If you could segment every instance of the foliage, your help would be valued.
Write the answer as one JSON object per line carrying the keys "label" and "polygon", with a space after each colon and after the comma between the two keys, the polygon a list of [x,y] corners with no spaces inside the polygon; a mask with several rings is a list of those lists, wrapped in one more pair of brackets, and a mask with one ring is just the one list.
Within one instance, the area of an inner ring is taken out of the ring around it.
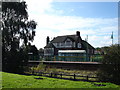
{"label": "foliage", "polygon": [[120,46],[119,45],[115,45],[110,47],[109,48],[109,49],[104,56],[104,58],[102,62],[102,65],[99,71],[98,75],[100,80],[105,81],[107,81],[115,83],[120,84],[120,77],[119,79],[120,75]]}
{"label": "foliage", "polygon": [[39,51],[39,53],[44,53],[44,49],[40,48]]}
{"label": "foliage", "polygon": [[87,75],[91,75],[96,76],[97,72],[97,69],[96,71],[94,70],[95,71],[87,70],[70,70],[57,68],[53,68],[49,66],[42,63],[41,63],[36,67],[37,66],[30,67],[32,68],[28,71],[31,72],[33,71],[36,72],[42,71],[48,73],[57,73],[70,74],[78,74]]}
{"label": "foliage", "polygon": [[41,63],[37,66],[36,70],[39,72],[40,70],[41,72],[45,71],[46,65],[45,65],[42,63]]}
{"label": "foliage", "polygon": [[29,42],[28,48],[29,60],[39,60],[39,53],[37,47],[35,45],[31,45]]}
{"label": "foliage", "polygon": [[[2,64],[3,71],[11,72],[15,72],[19,73],[24,70],[22,70],[24,65],[26,65],[27,59],[28,61],[27,54],[27,53],[24,48],[27,46],[29,41],[33,41],[34,40],[35,32],[36,25],[37,25],[35,21],[28,21],[28,19],[27,6],[25,2],[2,2],[2,29],[1,27],[2,33],[2,54],[3,66]],[[22,43],[23,47],[20,47],[20,40]]]}
{"label": "foliage", "polygon": [[[104,83],[98,82],[100,83],[93,82],[95,83],[91,82],[76,81],[64,80],[58,79],[45,77],[39,76],[29,76],[14,74],[2,72],[3,80],[2,78],[3,83],[2,81],[2,86],[3,90],[5,88],[93,88],[91,89],[96,88],[116,88],[119,86],[111,83]],[[104,86],[96,86],[98,85],[101,84],[106,85]]]}
{"label": "foliage", "polygon": [[38,50],[36,46],[35,45],[31,45],[31,43],[28,43],[28,44],[27,48],[29,49],[27,49],[29,53],[32,53],[34,55],[38,55]]}
{"label": "foliage", "polygon": [[32,73],[37,72],[44,72],[48,69],[47,66],[42,63],[38,64],[40,65],[30,67],[29,73],[32,72]]}

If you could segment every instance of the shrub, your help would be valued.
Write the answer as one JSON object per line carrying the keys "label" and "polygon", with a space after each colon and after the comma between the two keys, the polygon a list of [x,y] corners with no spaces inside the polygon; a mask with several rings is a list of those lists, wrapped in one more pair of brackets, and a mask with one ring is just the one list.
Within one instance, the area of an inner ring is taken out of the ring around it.
{"label": "shrub", "polygon": [[46,67],[47,66],[42,63],[41,63],[34,69],[38,72],[45,72],[46,68]]}
{"label": "shrub", "polygon": [[118,45],[114,45],[110,47],[109,48],[109,49],[104,56],[101,67],[98,73],[99,80],[104,81],[108,81],[113,83],[120,84],[120,46]]}

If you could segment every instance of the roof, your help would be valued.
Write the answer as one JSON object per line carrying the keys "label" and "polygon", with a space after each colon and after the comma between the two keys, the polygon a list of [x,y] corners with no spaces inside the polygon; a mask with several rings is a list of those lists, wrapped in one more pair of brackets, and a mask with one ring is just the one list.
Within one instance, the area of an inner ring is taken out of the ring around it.
{"label": "roof", "polygon": [[86,49],[88,45],[88,48],[96,49],[87,42],[81,39],[81,36],[79,36],[75,34],[73,35],[69,35],[59,36],[55,37],[52,41],[49,41],[51,42],[47,44],[44,48],[54,48],[56,47],[52,44],[55,43],[59,43],[66,42],[64,41],[68,38],[74,42],[78,42],[80,40],[82,44],[84,50],[85,49]]}
{"label": "roof", "polygon": [[87,42],[83,40],[82,39],[82,43],[85,49],[86,47],[87,49],[87,44],[89,49],[90,48],[96,49],[94,47]]}
{"label": "roof", "polygon": [[[64,42],[67,38],[71,39],[73,41],[77,41],[78,40],[78,36],[76,35],[67,35],[65,36],[59,36],[53,39],[51,42],[54,43]],[[80,38],[81,38],[81,37],[80,36]]]}
{"label": "roof", "polygon": [[57,52],[62,53],[86,53],[86,51],[84,50],[60,50]]}

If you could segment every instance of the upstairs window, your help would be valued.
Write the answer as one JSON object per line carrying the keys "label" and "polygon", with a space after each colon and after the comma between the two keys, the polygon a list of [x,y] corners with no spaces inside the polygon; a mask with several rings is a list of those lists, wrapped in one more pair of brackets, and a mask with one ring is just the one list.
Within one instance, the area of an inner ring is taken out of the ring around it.
{"label": "upstairs window", "polygon": [[67,46],[71,46],[72,45],[72,41],[69,39],[68,38],[65,42],[66,47]]}
{"label": "upstairs window", "polygon": [[61,46],[64,46],[64,43],[61,43]]}
{"label": "upstairs window", "polygon": [[81,48],[81,43],[78,43],[78,48]]}
{"label": "upstairs window", "polygon": [[57,47],[59,47],[59,43],[57,43]]}
{"label": "upstairs window", "polygon": [[71,42],[70,41],[66,41],[66,46],[70,46]]}

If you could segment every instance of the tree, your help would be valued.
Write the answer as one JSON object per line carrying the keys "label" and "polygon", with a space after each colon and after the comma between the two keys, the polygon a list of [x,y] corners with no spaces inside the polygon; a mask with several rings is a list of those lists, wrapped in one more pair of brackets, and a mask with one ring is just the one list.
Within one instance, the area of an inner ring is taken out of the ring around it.
{"label": "tree", "polygon": [[[2,62],[3,66],[2,64],[3,71],[13,72],[17,72],[18,70],[18,74],[21,68],[23,68],[24,62],[25,64],[27,58],[24,57],[27,55],[24,51],[23,47],[26,48],[26,46],[27,46],[29,42],[34,40],[35,32],[36,25],[37,25],[35,21],[34,20],[28,21],[28,17],[27,8],[26,2],[2,2]],[[21,41],[22,41],[22,46],[23,46],[21,49],[20,42]]]}
{"label": "tree", "polygon": [[[27,46],[29,47],[28,53],[32,53],[33,54],[29,55],[29,59],[32,60],[38,60],[39,58],[38,50],[35,45],[31,45]],[[30,59],[30,57],[31,57],[31,58]]]}
{"label": "tree", "polygon": [[32,45],[30,48],[30,52],[34,53],[32,54],[34,55],[38,55],[38,51],[35,45]]}
{"label": "tree", "polygon": [[105,53],[104,58],[102,62],[102,65],[98,74],[100,80],[103,81],[108,81],[113,83],[120,84],[120,46],[118,45],[114,45],[110,47],[109,46],[109,50],[107,47],[106,55]]}

